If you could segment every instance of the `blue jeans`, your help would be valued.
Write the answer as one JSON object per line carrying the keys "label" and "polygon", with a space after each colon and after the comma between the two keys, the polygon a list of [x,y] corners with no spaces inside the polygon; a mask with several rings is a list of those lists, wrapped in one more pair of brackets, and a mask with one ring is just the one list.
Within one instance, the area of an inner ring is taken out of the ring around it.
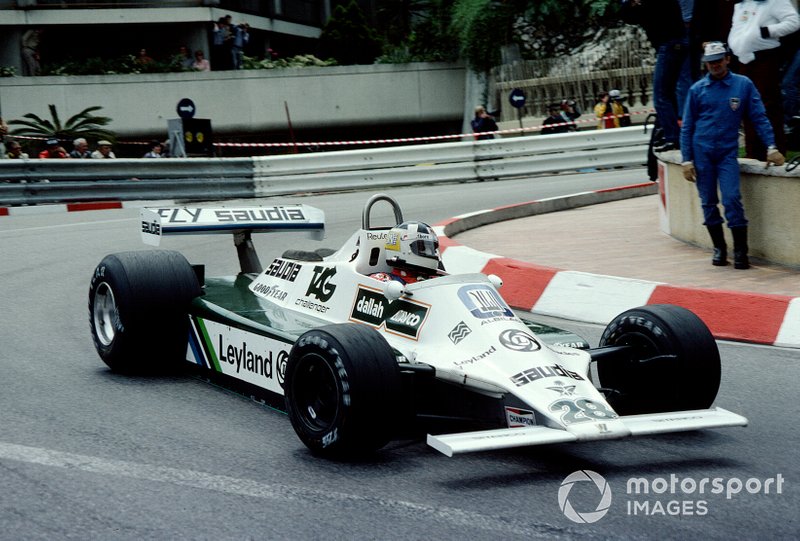
{"label": "blue jeans", "polygon": [[[689,48],[688,39],[679,39],[666,42],[658,47],[656,57],[656,63],[653,82],[654,86],[654,102],[659,123],[664,131],[664,137],[666,142],[678,143],[680,131],[677,119],[681,116],[687,90],[691,84],[691,79],[687,64]],[[682,97],[679,97],[679,87],[682,91]]]}
{"label": "blue jeans", "polygon": [[782,82],[782,88],[784,103],[784,110],[785,124],[789,125],[789,121],[793,116],[800,115],[800,51],[798,51],[787,67]]}
{"label": "blue jeans", "polygon": [[711,226],[723,223],[718,207],[719,201],[717,185],[722,195],[722,202],[728,227],[739,227],[748,225],[741,199],[740,184],[740,170],[738,160],[738,148],[728,152],[721,152],[708,150],[704,152],[695,146],[694,153],[694,162],[697,173],[697,179],[696,183],[704,217],[704,225]]}

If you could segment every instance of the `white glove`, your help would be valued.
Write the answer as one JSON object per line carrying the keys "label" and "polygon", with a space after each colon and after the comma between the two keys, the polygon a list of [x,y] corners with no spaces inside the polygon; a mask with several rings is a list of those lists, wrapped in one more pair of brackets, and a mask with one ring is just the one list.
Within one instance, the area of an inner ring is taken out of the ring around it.
{"label": "white glove", "polygon": [[691,182],[695,182],[697,178],[696,170],[692,161],[682,162],[683,175],[686,180]]}
{"label": "white glove", "polygon": [[767,164],[771,163],[777,166],[782,166],[785,162],[785,157],[779,152],[777,148],[773,147],[769,147],[767,150],[767,155],[766,160]]}

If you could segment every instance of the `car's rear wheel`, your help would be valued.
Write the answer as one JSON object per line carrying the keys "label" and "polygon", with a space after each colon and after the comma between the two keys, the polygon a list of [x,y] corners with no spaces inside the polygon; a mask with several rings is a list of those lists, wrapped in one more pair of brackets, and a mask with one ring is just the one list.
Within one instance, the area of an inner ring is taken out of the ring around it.
{"label": "car's rear wheel", "polygon": [[699,317],[687,309],[672,305],[649,305],[624,312],[615,318],[606,328],[600,340],[600,346],[630,346],[622,355],[603,358],[596,363],[600,387],[607,390],[608,401],[619,414],[624,415],[710,408],[719,389],[721,371],[719,351],[711,332]]}
{"label": "car's rear wheel", "polygon": [[295,344],[290,353],[285,376],[286,407],[293,427],[302,442],[316,455],[340,456],[367,453],[380,449],[391,439],[399,417],[400,375],[396,357],[392,349],[380,334],[366,326],[348,323],[332,325],[306,332]]}
{"label": "car's rear wheel", "polygon": [[90,285],[88,306],[91,332],[95,347],[102,360],[113,370],[121,372],[148,371],[177,365],[185,354],[188,336],[188,308],[192,299],[203,293],[194,270],[180,253],[172,251],[141,251],[111,254],[105,257],[95,269]]}

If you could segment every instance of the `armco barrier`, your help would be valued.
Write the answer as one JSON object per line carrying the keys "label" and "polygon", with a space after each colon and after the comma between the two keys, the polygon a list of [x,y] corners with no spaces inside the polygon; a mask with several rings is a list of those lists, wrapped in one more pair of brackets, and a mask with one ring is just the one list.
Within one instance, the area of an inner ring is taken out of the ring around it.
{"label": "armco barrier", "polygon": [[0,182],[0,204],[34,204],[78,201],[154,199],[216,199],[257,197],[309,191],[373,188],[421,183],[456,182],[518,177],[563,171],[624,166],[637,166],[645,164],[648,135],[639,127],[540,136],[509,137],[490,140],[403,146],[270,157],[225,158],[80,160],[0,160],[0,179],[9,182]]}

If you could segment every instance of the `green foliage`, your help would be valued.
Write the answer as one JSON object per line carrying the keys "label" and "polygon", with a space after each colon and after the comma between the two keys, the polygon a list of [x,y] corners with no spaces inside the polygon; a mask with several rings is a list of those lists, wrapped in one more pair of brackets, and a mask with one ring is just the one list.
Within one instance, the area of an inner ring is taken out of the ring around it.
{"label": "green foliage", "polygon": [[513,29],[515,22],[523,18],[546,29],[545,35],[553,32],[582,34],[585,29],[612,21],[619,8],[619,0],[574,0],[566,2],[562,0],[456,0],[452,12],[452,30],[456,35],[462,56],[477,70],[486,72],[492,67],[500,63],[500,51],[503,46],[513,43],[515,39]]}
{"label": "green foliage", "polygon": [[183,67],[181,57],[177,55],[165,62],[154,61],[146,64],[139,64],[133,55],[127,55],[110,59],[98,57],[94,57],[76,60],[70,59],[58,65],[45,65],[42,69],[42,75],[74,76],[87,75],[106,75],[140,73],[164,73],[186,71],[193,71]]}
{"label": "green foliage", "polygon": [[267,59],[262,60],[254,57],[243,56],[243,69],[266,69],[289,68],[316,67],[322,67],[336,65],[337,63],[335,59],[322,60],[312,55],[298,55],[289,58]]}
{"label": "green foliage", "polygon": [[511,3],[497,0],[457,0],[453,8],[451,28],[457,37],[462,55],[475,70],[483,72],[500,63],[500,48],[510,40],[510,28],[514,13]]}
{"label": "green foliage", "polygon": [[375,30],[369,25],[363,12],[358,5],[355,0],[351,0],[347,6],[340,5],[336,7],[331,17],[324,27],[318,43],[318,57],[333,58],[341,65],[363,64],[372,64],[381,52],[381,42]]}
{"label": "green foliage", "polygon": [[3,66],[1,67],[0,68],[0,77],[12,77],[16,75],[16,68],[12,67]]}
{"label": "green foliage", "polygon": [[51,119],[44,119],[33,113],[24,114],[22,119],[15,119],[8,122],[9,126],[21,126],[11,130],[11,135],[21,135],[33,137],[52,138],[57,138],[61,140],[70,140],[80,137],[94,140],[103,139],[108,139],[113,142],[115,138],[115,133],[103,127],[110,123],[112,119],[109,117],[93,115],[94,111],[98,111],[103,108],[99,106],[89,107],[69,118],[63,125],[54,104],[49,104]]}
{"label": "green foliage", "polygon": [[[457,42],[450,29],[450,23],[453,0],[397,0],[386,4],[404,4],[405,9],[391,17],[385,15],[388,6],[383,6],[379,11],[379,20],[384,20],[384,26],[389,21],[394,21],[387,31],[383,53],[378,59],[378,63],[399,63],[429,61],[456,61],[459,54]],[[400,28],[405,29],[405,33],[397,32]],[[406,16],[404,22],[399,19]]]}

